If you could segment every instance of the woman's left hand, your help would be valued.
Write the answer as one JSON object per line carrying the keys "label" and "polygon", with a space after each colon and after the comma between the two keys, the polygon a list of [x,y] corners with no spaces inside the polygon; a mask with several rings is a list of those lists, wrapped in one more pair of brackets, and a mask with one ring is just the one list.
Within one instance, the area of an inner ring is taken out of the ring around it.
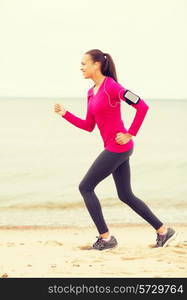
{"label": "woman's left hand", "polygon": [[115,139],[117,143],[123,145],[121,144],[125,144],[129,142],[129,141],[132,137],[132,135],[128,133],[124,133],[120,132],[116,134],[116,138]]}

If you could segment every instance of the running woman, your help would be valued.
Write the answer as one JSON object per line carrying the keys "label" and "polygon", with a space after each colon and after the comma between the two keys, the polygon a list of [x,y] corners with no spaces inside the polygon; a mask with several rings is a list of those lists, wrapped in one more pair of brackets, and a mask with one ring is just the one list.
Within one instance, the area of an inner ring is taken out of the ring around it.
{"label": "running woman", "polygon": [[[87,110],[86,119],[84,120],[76,116],[64,108],[63,104],[54,104],[54,112],[58,114],[75,126],[86,131],[92,132],[96,124],[100,132],[104,145],[104,149],[95,160],[90,167],[79,185],[79,189],[89,213],[99,233],[97,241],[93,244],[92,249],[102,250],[115,247],[117,246],[117,240],[110,232],[104,218],[99,200],[94,190],[95,188],[103,179],[112,174],[119,199],[130,207],[156,230],[157,237],[155,247],[165,247],[168,243],[175,235],[175,230],[163,224],[144,202],[134,195],[131,188],[130,165],[130,157],[133,153],[134,145],[133,137],[137,135],[143,121],[149,108],[145,101],[118,83],[117,78],[115,65],[112,58],[108,53],[104,53],[98,49],[92,49],[83,55],[81,63],[81,70],[85,79],[89,79],[93,80],[94,84],[88,91],[87,96]],[[130,128],[127,131],[121,118],[121,99],[135,109],[136,113]]]}

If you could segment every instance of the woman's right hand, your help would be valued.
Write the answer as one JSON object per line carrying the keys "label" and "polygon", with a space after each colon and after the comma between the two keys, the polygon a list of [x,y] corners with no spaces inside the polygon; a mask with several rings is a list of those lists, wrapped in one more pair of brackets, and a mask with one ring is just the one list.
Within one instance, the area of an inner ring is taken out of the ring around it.
{"label": "woman's right hand", "polygon": [[62,116],[64,116],[66,112],[65,108],[62,106],[64,105],[56,104],[54,106],[54,112]]}

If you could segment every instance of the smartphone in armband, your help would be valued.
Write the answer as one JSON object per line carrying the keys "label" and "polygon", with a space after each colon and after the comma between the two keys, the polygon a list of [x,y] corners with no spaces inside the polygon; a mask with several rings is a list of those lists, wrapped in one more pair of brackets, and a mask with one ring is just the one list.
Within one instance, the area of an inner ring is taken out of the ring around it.
{"label": "smartphone in armband", "polygon": [[140,99],[141,98],[132,92],[128,90],[126,92],[125,90],[124,97],[126,100],[126,101],[129,105],[136,104],[139,102]]}

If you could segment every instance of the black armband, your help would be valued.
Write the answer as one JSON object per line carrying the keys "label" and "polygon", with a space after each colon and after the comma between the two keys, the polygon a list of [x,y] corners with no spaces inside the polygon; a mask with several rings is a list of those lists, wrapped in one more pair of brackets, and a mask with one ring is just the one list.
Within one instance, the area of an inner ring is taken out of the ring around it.
{"label": "black armband", "polygon": [[136,104],[139,102],[140,98],[140,97],[131,92],[132,91],[126,90],[123,96],[124,96],[124,97],[126,101],[129,105]]}

